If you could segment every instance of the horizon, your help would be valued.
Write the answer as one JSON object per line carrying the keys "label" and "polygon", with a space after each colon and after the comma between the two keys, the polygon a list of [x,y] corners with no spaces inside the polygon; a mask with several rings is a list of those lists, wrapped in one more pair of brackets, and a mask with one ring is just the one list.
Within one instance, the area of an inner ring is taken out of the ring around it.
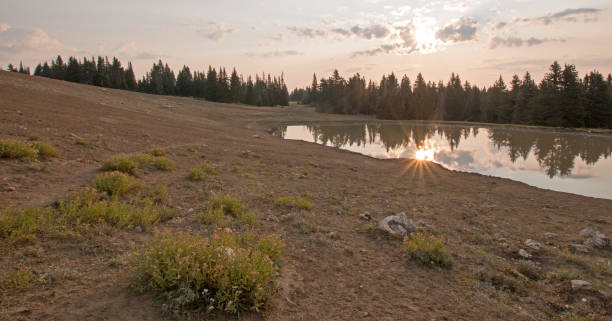
{"label": "horizon", "polygon": [[[420,71],[427,82],[447,81],[452,72],[479,87],[489,87],[501,75],[507,83],[515,73],[521,76],[528,70],[536,81],[540,80],[554,60],[562,64],[575,64],[581,76],[595,69],[606,75],[612,70],[612,47],[606,40],[606,30],[612,27],[609,5],[606,1],[586,1],[575,7],[568,1],[528,4],[523,0],[497,4],[493,1],[463,0],[448,0],[439,2],[366,0],[356,3],[340,1],[332,5],[321,2],[300,3],[293,1],[277,4],[270,1],[242,4],[239,11],[232,9],[233,2],[205,4],[194,1],[184,2],[180,8],[168,7],[161,3],[121,3],[123,10],[116,10],[118,2],[95,3],[88,6],[88,12],[76,7],[74,1],[62,1],[42,10],[31,10],[47,4],[41,1],[6,3],[0,15],[0,64],[3,70],[10,63],[19,65],[20,60],[32,70],[40,62],[49,61],[59,54],[63,57],[117,56],[126,67],[131,60],[138,80],[161,58],[177,73],[185,64],[192,70],[206,71],[207,66],[233,68],[245,76],[266,73],[278,76],[282,73],[289,89],[308,86],[315,72],[318,79],[327,78],[336,68],[344,78],[359,72],[365,79],[377,81],[385,74],[407,75],[412,81]],[[272,18],[263,22],[258,20],[268,13]]]}

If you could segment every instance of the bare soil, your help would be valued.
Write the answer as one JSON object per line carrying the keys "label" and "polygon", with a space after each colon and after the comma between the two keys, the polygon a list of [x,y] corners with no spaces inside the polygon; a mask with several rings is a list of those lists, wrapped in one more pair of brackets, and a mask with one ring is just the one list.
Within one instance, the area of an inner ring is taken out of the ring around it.
{"label": "bare soil", "polygon": [[[594,249],[587,254],[575,254],[567,250],[571,244],[585,241],[578,233],[587,226],[612,236],[612,201],[540,189],[511,180],[446,170],[436,164],[411,160],[379,160],[317,144],[284,140],[268,133],[282,122],[319,121],[356,121],[370,118],[320,114],[307,107],[256,107],[208,102],[189,98],[159,96],[107,89],[0,71],[0,137],[25,140],[33,135],[58,147],[62,155],[57,159],[35,162],[0,160],[0,208],[48,205],[90,185],[104,160],[116,155],[162,149],[178,164],[171,172],[139,171],[136,176],[148,183],[163,183],[169,185],[169,203],[185,216],[157,227],[162,230],[199,232],[207,228],[198,223],[193,214],[205,208],[209,195],[238,195],[258,217],[257,230],[281,235],[286,245],[281,261],[280,288],[273,301],[274,307],[262,314],[241,314],[240,319],[257,320],[577,320],[572,317],[612,320],[609,298],[598,293],[576,293],[569,288],[569,281],[556,281],[546,277],[549,272],[561,269],[575,270],[608,296],[612,289],[612,250]],[[207,316],[170,314],[154,297],[131,291],[127,258],[150,239],[155,231],[116,230],[110,228],[85,239],[44,239],[6,251],[0,258],[0,273],[28,267],[38,274],[52,275],[55,282],[37,285],[27,290],[0,290],[0,320],[135,320],[202,319]],[[406,257],[397,241],[376,231],[377,220],[404,210],[412,220],[425,222],[434,233],[444,238],[456,264],[451,270],[431,268]],[[315,206],[309,211],[296,211],[276,219],[274,197],[310,195]],[[189,169],[203,162],[203,157],[220,171],[219,175],[199,183],[186,180]],[[544,244],[529,263],[521,262],[517,252],[528,238]],[[500,275],[520,285],[522,291],[512,291],[477,275],[482,274]],[[521,264],[534,264],[542,280],[526,279],[516,273]],[[77,136],[92,142],[91,149],[74,143]],[[358,215],[367,212],[374,218],[369,222]],[[218,315],[211,318],[226,319],[235,317]]]}

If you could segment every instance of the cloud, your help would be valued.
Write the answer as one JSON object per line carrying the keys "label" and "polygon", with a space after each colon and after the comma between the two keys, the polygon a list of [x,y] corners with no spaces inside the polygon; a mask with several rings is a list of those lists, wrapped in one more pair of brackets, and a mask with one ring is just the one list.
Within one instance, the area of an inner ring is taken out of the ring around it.
{"label": "cloud", "polygon": [[237,30],[230,27],[225,26],[225,24],[216,22],[208,22],[201,25],[197,26],[196,31],[197,34],[204,37],[214,41],[219,41],[223,39],[227,35]]}
{"label": "cloud", "polygon": [[300,37],[303,38],[313,39],[319,37],[323,37],[327,35],[327,33],[323,30],[316,29],[310,28],[300,28],[293,26],[295,27],[288,27],[288,31],[289,30],[293,32]]}
{"label": "cloud", "polygon": [[493,24],[491,28],[493,30],[502,30],[518,24],[536,24],[549,25],[555,22],[577,22],[588,23],[597,21],[599,15],[604,9],[588,8],[569,9],[569,8],[555,13],[551,13],[543,16],[528,18],[518,18],[514,19],[510,22],[498,22]]}
{"label": "cloud", "polygon": [[3,24],[2,27],[3,30],[0,34],[0,51],[7,53],[27,53],[38,50],[58,50],[63,47],[60,41],[50,36],[41,28],[28,29],[22,28],[11,28],[10,26]]}
{"label": "cloud", "polygon": [[280,51],[276,50],[277,51],[273,51],[261,53],[246,53],[247,56],[252,57],[270,58],[274,57],[278,57],[295,56],[302,55],[305,53],[299,51],[291,50]]}
{"label": "cloud", "polygon": [[529,47],[549,42],[566,42],[562,39],[536,38],[532,37],[525,39],[520,38],[516,37],[508,37],[504,38],[497,36],[492,38],[489,45],[489,49],[495,49],[501,47],[511,48],[514,47],[521,47],[525,46]]}
{"label": "cloud", "polygon": [[362,28],[358,24],[350,29],[353,34],[365,39],[371,39],[376,38],[378,39],[387,37],[390,33],[390,30],[386,26],[380,25],[374,25]]}
{"label": "cloud", "polygon": [[278,34],[270,36],[268,38],[275,41],[280,41],[284,40],[285,36],[283,35],[285,34],[279,33]]}
{"label": "cloud", "polygon": [[360,27],[358,24],[349,29],[337,28],[331,29],[331,32],[345,37],[356,36],[360,38],[369,40],[374,39],[379,39],[386,38],[392,32],[388,27],[383,25],[378,24],[365,27]]}
{"label": "cloud", "polygon": [[384,44],[376,48],[368,50],[356,51],[351,54],[351,57],[354,58],[360,56],[375,56],[383,54],[387,54],[392,52],[396,52],[402,54],[408,54],[414,52],[418,50],[418,43],[415,37],[415,29],[413,24],[409,24],[411,25],[400,27],[396,27],[396,31],[398,34],[399,42],[388,44]]}
{"label": "cloud", "polygon": [[533,18],[526,18],[521,20],[524,22],[529,22],[533,21],[541,23],[547,25],[555,21],[560,21],[577,22],[580,18],[584,22],[591,22],[597,20],[597,14],[601,12],[603,9],[587,8],[579,8],[577,9],[566,9],[562,11],[539,17]]}
{"label": "cloud", "polygon": [[475,20],[467,17],[463,17],[458,21],[454,23],[447,25],[436,32],[436,38],[444,42],[450,42],[448,41],[457,42],[470,41],[476,39],[476,33],[477,29]]}
{"label": "cloud", "polygon": [[6,24],[0,24],[0,32],[4,32],[10,29],[11,27],[10,25]]}

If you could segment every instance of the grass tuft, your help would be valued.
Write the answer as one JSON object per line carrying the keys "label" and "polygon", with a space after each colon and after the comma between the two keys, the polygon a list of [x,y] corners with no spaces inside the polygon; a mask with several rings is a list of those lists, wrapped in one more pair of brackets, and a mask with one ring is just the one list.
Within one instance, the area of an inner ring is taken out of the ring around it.
{"label": "grass tuft", "polygon": [[58,150],[53,146],[47,143],[40,141],[36,141],[32,143],[32,147],[38,151],[38,153],[39,157],[48,158],[56,158],[60,156],[60,154]]}
{"label": "grass tuft", "polygon": [[92,146],[92,143],[89,141],[85,139],[81,138],[76,138],[75,140],[75,144],[78,145],[83,146],[89,148]]}
{"label": "grass tuft", "polygon": [[161,156],[157,157],[153,157],[151,161],[154,167],[158,169],[159,170],[168,171],[172,170],[176,167],[175,162],[170,159],[164,156]]}
{"label": "grass tuft", "polygon": [[130,157],[126,156],[116,156],[104,162],[101,169],[104,171],[117,171],[130,174],[133,174],[135,170],[139,165],[137,161]]}
{"label": "grass tuft", "polygon": [[207,212],[202,212],[199,216],[201,221],[206,224],[213,225],[213,224],[219,227],[227,227],[230,223],[225,216],[230,216],[249,226],[256,224],[256,216],[251,212],[246,209],[244,204],[238,198],[231,196],[226,196],[222,198],[213,197],[209,201]]}
{"label": "grass tuft", "polygon": [[200,181],[204,179],[209,175],[214,175],[218,173],[217,170],[212,167],[210,163],[206,162],[197,167],[191,168],[188,177],[189,180],[194,181]]}
{"label": "grass tuft", "polygon": [[165,151],[160,149],[156,149],[149,152],[149,154],[153,156],[158,157],[165,156]]}
{"label": "grass tuft", "polygon": [[0,140],[0,158],[14,159],[25,160],[32,160],[38,158],[38,150],[34,148],[29,144],[21,141],[13,140]]}
{"label": "grass tuft", "polygon": [[311,210],[313,206],[311,201],[307,199],[299,197],[295,198],[296,197],[286,196],[284,197],[280,197],[275,199],[274,205],[278,208],[290,210],[292,209],[296,209]]}
{"label": "grass tuft", "polygon": [[10,273],[0,274],[0,289],[5,290],[24,290],[29,288],[33,286],[37,281],[35,274],[29,269],[18,269],[17,271]]}
{"label": "grass tuft", "polygon": [[[234,314],[244,311],[261,311],[270,306],[270,299],[277,290],[276,274],[278,267],[273,263],[280,253],[260,249],[253,236],[234,233],[216,233],[209,239],[187,234],[158,234],[131,263],[133,271],[133,286],[142,292],[151,292],[164,299],[175,309],[203,309],[208,312],[217,311]],[[275,244],[274,249],[282,249],[282,244]],[[275,255],[274,259],[269,255]]]}
{"label": "grass tuft", "polygon": [[6,239],[13,243],[25,243],[33,241],[42,230],[48,230],[54,224],[51,224],[53,216],[52,210],[38,207],[27,207],[19,211],[15,210],[5,210],[0,213],[0,238]]}
{"label": "grass tuft", "polygon": [[112,196],[120,196],[139,188],[143,185],[137,180],[131,176],[119,171],[113,171],[115,172],[104,173],[98,174],[95,179],[94,188],[101,192],[106,192]]}
{"label": "grass tuft", "polygon": [[414,233],[404,239],[403,246],[404,249],[411,258],[419,261],[428,266],[437,266],[450,269],[453,265],[452,257],[445,248],[443,239],[430,234],[420,233]]}

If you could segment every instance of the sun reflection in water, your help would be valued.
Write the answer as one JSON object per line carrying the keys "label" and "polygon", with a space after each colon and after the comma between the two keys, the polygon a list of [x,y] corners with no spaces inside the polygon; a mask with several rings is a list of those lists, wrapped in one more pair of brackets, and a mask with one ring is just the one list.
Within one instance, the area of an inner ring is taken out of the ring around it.
{"label": "sun reflection in water", "polygon": [[434,159],[434,150],[431,148],[420,147],[416,152],[415,157],[418,160],[433,161]]}

